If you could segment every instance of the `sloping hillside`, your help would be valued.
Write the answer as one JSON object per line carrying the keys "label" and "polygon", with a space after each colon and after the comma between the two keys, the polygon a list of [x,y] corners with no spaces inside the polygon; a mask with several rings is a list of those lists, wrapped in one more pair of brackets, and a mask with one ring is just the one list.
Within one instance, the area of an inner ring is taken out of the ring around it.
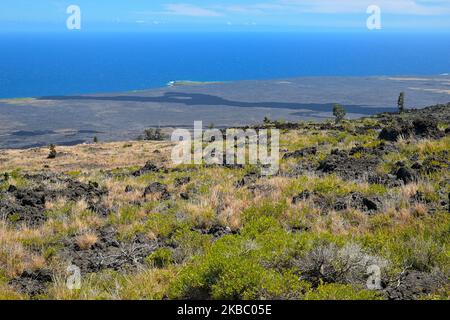
{"label": "sloping hillside", "polygon": [[[450,104],[400,114],[385,114],[357,120],[346,120],[339,124],[324,122],[283,123],[266,121],[264,127],[281,128],[282,159],[279,174],[271,177],[261,176],[255,166],[232,167],[196,165],[173,166],[170,159],[171,143],[138,141],[93,144],[56,148],[56,158],[47,160],[48,148],[0,151],[0,299],[16,298],[49,299],[179,299],[448,299],[450,228],[449,204],[450,182]],[[81,288],[71,290],[67,285],[68,276],[73,276],[73,265],[81,271]]]}

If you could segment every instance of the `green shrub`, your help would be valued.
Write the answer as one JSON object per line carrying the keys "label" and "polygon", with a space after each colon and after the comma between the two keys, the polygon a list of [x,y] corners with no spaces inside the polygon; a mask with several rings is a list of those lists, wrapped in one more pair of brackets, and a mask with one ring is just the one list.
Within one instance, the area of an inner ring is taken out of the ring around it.
{"label": "green shrub", "polygon": [[253,206],[248,208],[243,211],[243,217],[244,223],[256,220],[262,216],[267,216],[277,218],[279,218],[287,208],[286,202],[276,203],[269,201],[265,201],[257,206]]}
{"label": "green shrub", "polygon": [[[227,236],[217,241],[204,257],[195,260],[193,264],[183,269],[179,275],[171,291],[172,298],[186,298],[190,299],[209,298],[213,297],[225,299],[238,298],[237,296],[244,296],[248,297],[252,294],[246,290],[254,290],[259,278],[260,274],[255,268],[256,266],[255,262],[244,259],[244,255],[241,249],[243,241],[236,236]],[[245,280],[241,279],[235,284],[233,279],[229,279],[234,283],[224,284],[220,280],[224,278],[232,278],[234,272],[239,273]],[[223,284],[227,287],[222,289]]]}
{"label": "green shrub", "polygon": [[442,246],[431,239],[425,239],[418,237],[414,237],[400,244],[394,251],[399,258],[403,261],[404,265],[416,270],[427,272],[431,271],[435,267],[440,264],[438,263],[444,260],[446,254]]}
{"label": "green shrub", "polygon": [[283,229],[275,217],[263,215],[247,223],[241,231],[241,235],[228,235],[218,240],[207,249],[204,255],[195,257],[193,261],[182,269],[178,277],[171,286],[170,297],[174,298],[195,299],[282,299],[300,299],[309,288],[309,284],[300,280],[293,267],[292,262],[296,256],[305,254],[318,239],[322,237],[339,242],[334,236],[325,234],[299,233],[290,233]]}
{"label": "green shrub", "polygon": [[411,225],[399,228],[389,222],[389,215],[382,215],[371,218],[372,232],[359,237],[359,241],[367,248],[374,252],[378,253],[388,260],[396,267],[397,271],[402,270],[406,267],[426,272],[430,271],[436,268],[443,270],[449,270],[450,258],[448,254],[450,239],[448,235],[448,231],[450,227],[450,218],[448,214],[444,212],[411,221]]}
{"label": "green shrub", "polygon": [[125,205],[119,209],[118,213],[113,215],[109,215],[109,221],[110,223],[115,225],[126,224],[134,222],[139,220],[139,216],[138,215],[141,208],[138,206],[129,205]]}
{"label": "green shrub", "polygon": [[173,255],[172,250],[171,250],[167,248],[159,248],[149,256],[145,259],[146,263],[151,266],[153,266],[159,268],[164,268],[168,266],[173,263]]}
{"label": "green shrub", "polygon": [[145,224],[144,229],[148,232],[152,232],[156,236],[163,238],[169,237],[171,233],[175,230],[177,226],[177,222],[175,216],[171,214],[154,213],[147,216],[148,220]]}
{"label": "green shrub", "polygon": [[278,220],[273,217],[265,216],[260,217],[260,218],[249,223],[243,228],[241,232],[242,236],[253,239],[264,234],[278,231],[281,229],[281,225]]}
{"label": "green shrub", "polygon": [[180,263],[191,260],[195,256],[203,254],[207,250],[211,244],[211,235],[204,235],[198,232],[190,230],[188,226],[184,226],[178,229],[177,229],[171,239],[171,242],[176,248],[174,252],[174,261]]}
{"label": "green shrub", "polygon": [[[246,237],[256,235],[252,232],[265,224],[267,220],[245,232],[246,236],[237,235],[225,236],[214,243],[204,256],[194,259],[193,263],[182,270],[172,286],[170,293],[171,298],[187,298],[196,299],[201,298],[224,299],[260,299],[270,297],[299,297],[304,291],[305,284],[293,280],[294,275],[263,266],[263,261],[273,261],[278,255],[283,256],[289,251],[289,234],[284,232],[285,238],[274,242],[268,240],[267,236],[273,232],[265,232],[256,239],[250,239]],[[272,240],[278,238],[282,231],[278,230]]]}

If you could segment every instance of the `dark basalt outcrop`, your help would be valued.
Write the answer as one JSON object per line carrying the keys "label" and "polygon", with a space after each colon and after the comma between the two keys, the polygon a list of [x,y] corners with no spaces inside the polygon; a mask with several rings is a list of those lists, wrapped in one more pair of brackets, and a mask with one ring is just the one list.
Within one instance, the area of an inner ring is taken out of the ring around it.
{"label": "dark basalt outcrop", "polygon": [[[110,212],[101,203],[101,198],[107,194],[107,191],[94,182],[84,183],[65,177],[39,175],[33,176],[25,177],[35,185],[24,189],[19,189],[11,184],[6,192],[0,192],[0,216],[10,222],[15,223],[25,223],[31,226],[38,226],[47,220],[45,213],[45,205],[48,201],[52,201],[60,198],[64,198],[70,201],[86,200],[89,209],[105,217]],[[51,187],[54,182],[62,185],[62,188]]]}
{"label": "dark basalt outcrop", "polygon": [[439,274],[427,273],[413,270],[409,270],[402,274],[396,283],[392,284],[385,289],[386,294],[390,300],[409,300],[418,299],[420,296],[433,293],[447,282],[444,275]]}
{"label": "dark basalt outcrop", "polygon": [[167,186],[163,184],[158,182],[154,182],[147,186],[144,191],[144,197],[148,195],[156,194],[160,200],[166,200],[170,199],[171,195],[167,189]]}
{"label": "dark basalt outcrop", "polygon": [[[297,175],[314,172],[320,174],[335,174],[346,180],[366,180],[372,183],[382,183],[388,185],[397,185],[395,176],[391,177],[381,176],[375,170],[381,161],[381,156],[397,150],[396,146],[390,143],[381,142],[377,147],[367,147],[358,145],[349,150],[343,150],[335,149],[321,161],[318,164],[315,159],[305,158],[299,161],[292,173],[283,173],[288,176]],[[301,152],[293,152],[297,154],[301,154]],[[309,151],[315,152],[313,150],[312,147]]]}
{"label": "dark basalt outcrop", "polygon": [[234,232],[228,227],[223,226],[219,225],[214,225],[213,227],[207,228],[201,229],[203,228],[193,228],[192,231],[195,231],[201,233],[201,234],[210,235],[212,236],[214,240],[216,240],[227,235],[236,234],[236,232]]}
{"label": "dark basalt outcrop", "polygon": [[236,187],[239,188],[245,187],[255,183],[261,176],[260,174],[255,172],[251,172],[251,173],[246,174],[243,178],[236,183]]}
{"label": "dark basalt outcrop", "polygon": [[369,174],[374,172],[380,161],[379,157],[369,154],[365,154],[358,158],[350,156],[347,151],[339,150],[335,149],[322,161],[321,161],[317,170],[324,173],[334,173],[345,179],[366,179]]}
{"label": "dark basalt outcrop", "polygon": [[293,204],[297,204],[303,201],[310,199],[310,198],[312,194],[309,190],[305,190],[303,191],[297,195],[293,197],[292,202]]}
{"label": "dark basalt outcrop", "polygon": [[12,223],[16,223],[23,222],[31,226],[36,226],[42,224],[47,219],[44,213],[45,205],[45,195],[43,192],[25,191],[14,191],[8,195],[1,196],[0,201],[0,217]]}
{"label": "dark basalt outcrop", "polygon": [[33,297],[45,293],[49,285],[53,280],[51,271],[45,270],[37,270],[35,271],[24,271],[18,278],[12,279],[9,283],[9,285],[21,292],[28,295],[28,296]]}
{"label": "dark basalt outcrop", "polygon": [[358,145],[354,147],[349,151],[349,155],[353,156],[357,154],[366,155],[373,155],[381,157],[382,156],[391,152],[393,152],[397,151],[397,147],[393,144],[391,143],[379,142],[381,143],[377,146],[372,148],[370,147],[366,147],[359,145]]}
{"label": "dark basalt outcrop", "polygon": [[366,213],[374,213],[382,209],[382,200],[377,197],[371,197],[365,196],[358,192],[353,192],[345,196],[341,196],[333,199],[329,199],[320,194],[308,190],[304,190],[299,194],[293,197],[292,202],[293,204],[297,204],[303,201],[310,200],[314,205],[322,210],[322,211],[327,212],[331,210],[339,211],[343,211],[349,209],[356,209]]}
{"label": "dark basalt outcrop", "polygon": [[160,168],[156,166],[153,162],[149,161],[143,166],[143,167],[132,173],[132,177],[133,176],[137,177],[145,174],[151,172],[159,172],[160,170]]}
{"label": "dark basalt outcrop", "polygon": [[440,131],[438,127],[438,120],[433,117],[429,116],[425,118],[417,118],[411,121],[399,118],[394,125],[383,128],[379,135],[379,138],[384,140],[391,141],[397,141],[400,137],[407,138],[413,137],[420,138],[425,138],[438,139],[444,136],[445,133]]}
{"label": "dark basalt outcrop", "polygon": [[154,240],[149,240],[143,236],[137,235],[130,241],[119,241],[117,237],[117,233],[115,229],[111,227],[106,227],[98,231],[98,240],[91,248],[84,250],[77,244],[76,238],[68,239],[65,243],[65,248],[62,250],[61,257],[69,263],[79,267],[83,273],[88,273],[97,272],[104,269],[111,269],[120,271],[124,271],[128,269],[134,269],[143,264],[145,258],[159,247],[158,241]]}
{"label": "dark basalt outcrop", "polygon": [[188,193],[182,192],[184,193],[180,193],[180,197],[182,200],[186,200],[186,201],[190,199],[190,197]]}
{"label": "dark basalt outcrop", "polygon": [[291,152],[286,153],[283,157],[283,159],[295,158],[299,158],[304,157],[310,155],[316,155],[317,153],[317,147],[308,147],[310,148],[305,148]]}
{"label": "dark basalt outcrop", "polygon": [[392,126],[383,128],[379,135],[379,139],[395,142],[396,141],[401,137],[405,137],[406,138],[410,136],[412,132],[411,128],[411,124],[405,121],[401,120],[398,120],[395,126]]}
{"label": "dark basalt outcrop", "polygon": [[367,197],[358,192],[354,192],[347,196],[346,197],[338,198],[334,204],[334,210],[345,210],[351,208],[360,210],[368,213],[375,212],[381,209],[382,205],[381,200],[377,197]]}
{"label": "dark basalt outcrop", "polygon": [[413,182],[417,180],[417,177],[415,172],[410,168],[406,166],[402,163],[401,163],[397,165],[399,169],[396,169],[394,173],[397,179],[403,181],[404,184],[408,184]]}
{"label": "dark basalt outcrop", "polygon": [[445,150],[445,151],[431,155],[425,158],[424,160],[418,169],[420,171],[427,174],[437,172],[443,170],[450,170],[450,152],[449,150]]}
{"label": "dark basalt outcrop", "polygon": [[398,180],[396,176],[392,174],[372,173],[373,174],[369,174],[367,181],[368,183],[373,184],[378,184],[383,185],[390,188],[402,186],[402,181]]}
{"label": "dark basalt outcrop", "polygon": [[176,178],[174,182],[174,186],[177,187],[179,187],[189,183],[191,180],[192,179],[188,176],[183,177],[177,178]]}

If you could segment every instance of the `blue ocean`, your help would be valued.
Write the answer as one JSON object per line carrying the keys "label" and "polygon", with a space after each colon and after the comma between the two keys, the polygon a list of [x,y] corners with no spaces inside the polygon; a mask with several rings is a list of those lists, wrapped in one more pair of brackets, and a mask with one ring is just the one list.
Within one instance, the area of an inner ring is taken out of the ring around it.
{"label": "blue ocean", "polygon": [[434,75],[450,72],[450,34],[398,34],[370,32],[364,33],[133,33],[100,34],[68,32],[57,34],[0,34],[0,98],[10,98],[124,91],[145,89],[165,86],[167,82],[174,80],[219,81],[284,78],[302,76]]}

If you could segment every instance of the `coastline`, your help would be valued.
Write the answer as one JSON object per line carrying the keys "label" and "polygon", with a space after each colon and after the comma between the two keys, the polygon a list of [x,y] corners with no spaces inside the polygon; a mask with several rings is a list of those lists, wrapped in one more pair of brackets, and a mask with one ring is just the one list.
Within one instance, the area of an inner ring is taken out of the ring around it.
{"label": "coastline", "polygon": [[343,76],[339,75],[325,75],[321,76],[313,75],[308,76],[280,77],[261,79],[249,79],[223,80],[216,80],[212,81],[202,80],[173,80],[169,81],[164,84],[156,85],[141,89],[134,89],[115,91],[106,90],[104,91],[82,91],[65,94],[60,94],[56,93],[51,95],[46,95],[7,97],[0,97],[0,102],[16,102],[31,100],[39,98],[44,98],[50,96],[84,96],[110,94],[121,94],[145,92],[153,90],[164,90],[172,87],[207,86],[235,83],[256,82],[265,82],[269,81],[281,83],[289,83],[289,80],[302,79],[319,79],[323,78],[328,79],[338,79],[345,78],[354,79],[358,78],[365,79],[383,79],[395,81],[436,81],[443,80],[450,83],[450,73],[442,73],[438,74],[432,74],[412,75],[404,74],[400,75],[396,74],[388,75],[389,74],[369,75],[347,75]]}
{"label": "coastline", "polygon": [[118,141],[134,139],[149,127],[175,128],[179,127],[188,128],[193,127],[193,122],[201,120],[207,126],[212,123],[217,127],[244,126],[261,122],[265,116],[275,120],[293,121],[308,120],[324,120],[332,118],[331,109],[336,102],[345,106],[349,118],[357,118],[385,111],[395,110],[398,94],[402,91],[406,91],[406,104],[408,108],[418,108],[450,101],[450,76],[381,76],[379,77],[307,77],[265,80],[254,80],[223,82],[184,82],[179,86],[115,93],[102,93],[94,94],[11,99],[0,99],[0,148],[19,148],[44,146],[52,143],[58,145],[70,145],[91,141],[95,135],[102,141]]}

